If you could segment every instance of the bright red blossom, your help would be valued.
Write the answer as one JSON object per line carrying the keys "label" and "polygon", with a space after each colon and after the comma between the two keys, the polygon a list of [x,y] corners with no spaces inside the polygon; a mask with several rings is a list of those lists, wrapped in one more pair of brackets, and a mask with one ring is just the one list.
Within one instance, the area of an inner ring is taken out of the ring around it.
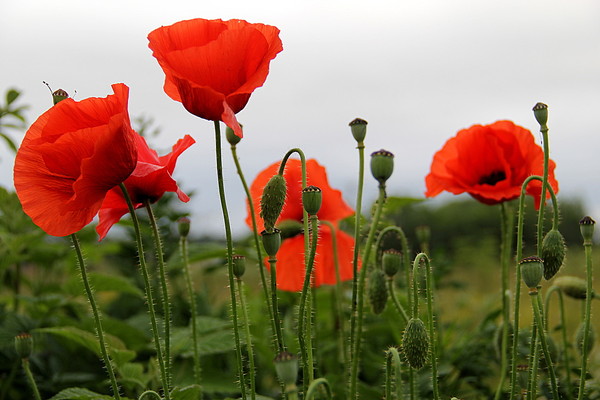
{"label": "bright red blossom", "polygon": [[260,24],[254,24],[241,20],[218,20],[194,19],[178,22],[170,26],[158,28],[149,34],[149,46],[153,51],[153,55],[158,61],[166,76],[164,90],[172,99],[182,102],[187,111],[206,120],[222,121],[232,128],[238,136],[243,136],[235,115],[245,107],[253,91],[265,82],[269,69],[269,64],[283,48],[278,36],[279,31],[276,27]]}
{"label": "bright red blossom", "polygon": [[[489,125],[476,125],[460,131],[456,136],[448,140],[442,149],[435,154],[431,167],[431,171],[426,178],[426,197],[433,197],[444,191],[458,194],[466,192],[484,204],[496,204],[519,197],[523,180],[532,175],[542,175],[544,155],[541,147],[536,144],[530,131],[509,121],[499,121]],[[539,207],[541,195],[541,182],[533,181],[528,185],[527,193],[535,198],[535,207]],[[554,175],[555,163],[550,159],[549,166],[549,182],[555,192],[558,192],[558,184]]]}
{"label": "bright red blossom", "polygon": [[[152,203],[157,201],[167,192],[175,192],[181,201],[188,202],[189,198],[184,192],[180,190],[176,182],[171,176],[175,167],[179,155],[196,142],[191,136],[187,135],[173,146],[172,152],[160,158],[155,151],[149,148],[144,138],[135,132],[135,141],[138,154],[137,164],[132,174],[124,182],[135,208],[142,208],[146,200]],[[122,216],[129,212],[127,203],[119,186],[109,191],[99,211],[99,223],[96,229],[100,240],[104,238],[112,226],[119,221]]]}
{"label": "bright red blossom", "polygon": [[114,84],[112,88],[115,93],[104,98],[90,98],[77,102],[71,99],[63,100],[41,115],[28,130],[15,158],[14,179],[16,191],[24,210],[41,229],[54,236],[65,236],[77,232],[91,221],[98,211],[108,191],[126,179],[135,167],[137,155],[134,142],[134,132],[131,127],[127,108],[129,88],[123,84]]}
{"label": "bright red blossom", "polygon": [[[277,255],[277,285],[280,290],[293,291],[298,291],[302,290],[305,272],[304,263],[304,240],[302,234],[284,240]],[[325,168],[312,159],[307,161],[307,184],[319,187],[322,191],[322,205],[317,217],[322,221],[329,221],[337,228],[339,221],[354,214],[353,210],[344,202],[340,191],[333,189],[329,184]],[[288,159],[284,173],[287,186],[286,201],[277,224],[290,220],[300,222],[303,216],[301,174],[301,161],[296,159]],[[326,225],[320,225],[314,267],[313,287],[318,287],[325,284],[335,284],[336,280],[332,239],[332,233]],[[352,279],[353,273],[352,264],[353,260],[354,242],[353,237],[337,229],[335,232],[337,243],[340,277],[342,281]],[[261,171],[252,184],[250,189],[257,216],[260,212],[260,200],[263,189],[271,177],[278,172],[280,161]],[[257,218],[259,232],[264,229],[261,218]],[[248,207],[248,215],[246,219],[247,226],[252,226]]]}

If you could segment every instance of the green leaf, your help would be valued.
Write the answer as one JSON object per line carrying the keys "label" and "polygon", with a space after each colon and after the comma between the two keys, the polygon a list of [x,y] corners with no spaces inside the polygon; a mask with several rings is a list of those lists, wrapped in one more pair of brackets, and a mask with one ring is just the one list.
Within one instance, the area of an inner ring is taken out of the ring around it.
{"label": "green leaf", "polygon": [[181,388],[174,388],[171,392],[171,398],[174,400],[196,400],[200,399],[201,387],[195,384]]}
{"label": "green leaf", "polygon": [[[70,388],[63,390],[49,400],[114,400],[113,396],[102,395],[84,388],[78,388]],[[131,400],[127,398],[121,397],[122,400]]]}
{"label": "green leaf", "polygon": [[13,140],[7,135],[3,133],[0,133],[0,137],[2,137],[12,151],[16,153],[17,151],[17,147]]}
{"label": "green leaf", "polygon": [[7,91],[6,96],[7,105],[9,105],[15,101],[20,95],[21,93],[18,91],[14,89],[11,89]]}
{"label": "green leaf", "polygon": [[[88,274],[92,286],[96,292],[100,292],[111,291],[131,294],[143,298],[144,294],[140,289],[131,282],[122,276],[97,273],[91,273]],[[76,295],[83,294],[83,290],[81,284],[81,278],[74,276],[68,282],[66,286],[66,292]]]}

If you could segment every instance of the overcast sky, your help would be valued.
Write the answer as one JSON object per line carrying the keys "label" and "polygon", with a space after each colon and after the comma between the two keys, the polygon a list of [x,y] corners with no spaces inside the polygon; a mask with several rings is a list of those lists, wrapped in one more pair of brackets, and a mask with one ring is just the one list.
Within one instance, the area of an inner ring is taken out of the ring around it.
{"label": "overcast sky", "polygon": [[[147,34],[157,27],[192,18],[223,19],[237,18],[278,26],[284,49],[271,64],[271,71],[264,86],[257,89],[237,119],[245,125],[245,138],[237,147],[249,182],[264,167],[282,157],[289,148],[299,147],[328,168],[331,185],[342,190],[346,201],[354,205],[357,167],[355,144],[346,125],[357,116],[368,120],[367,153],[383,148],[395,153],[396,169],[388,185],[391,196],[421,196],[433,154],[460,129],[507,118],[533,131],[539,144],[539,133],[530,108],[539,100],[549,105],[550,144],[562,197],[583,198],[590,214],[600,219],[600,129],[600,2],[596,0],[494,1],[472,0],[368,1],[148,1],[126,0],[90,1],[0,0],[0,95],[12,86],[23,91],[22,101],[32,105],[27,115],[30,123],[51,106],[50,93],[41,81],[75,94],[76,99],[107,96],[113,83],[124,82],[130,87],[130,116],[151,115],[163,132],[150,143],[162,153],[186,133],[192,135],[198,142],[181,156],[175,174],[184,190],[197,192],[189,206],[197,233],[221,233],[222,225],[216,191],[213,124],[188,114],[183,107],[166,96],[162,89],[165,76],[147,46]],[[245,235],[243,195],[226,146],[226,183],[235,234]],[[12,161],[4,145],[0,143],[0,185],[12,186]],[[373,200],[377,184],[367,176],[366,197]],[[454,197],[446,193],[441,200]]]}

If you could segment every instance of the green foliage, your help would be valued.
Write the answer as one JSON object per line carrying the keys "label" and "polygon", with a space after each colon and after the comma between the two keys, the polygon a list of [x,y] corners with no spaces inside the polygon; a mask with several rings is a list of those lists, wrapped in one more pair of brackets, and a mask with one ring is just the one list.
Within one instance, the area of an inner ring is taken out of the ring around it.
{"label": "green foliage", "polygon": [[15,130],[19,131],[25,129],[26,124],[26,120],[23,113],[29,107],[25,105],[18,106],[14,104],[20,96],[21,92],[15,89],[10,89],[6,91],[5,99],[5,103],[0,105],[0,136],[11,150],[16,153],[17,149],[15,142],[7,132],[10,130]]}

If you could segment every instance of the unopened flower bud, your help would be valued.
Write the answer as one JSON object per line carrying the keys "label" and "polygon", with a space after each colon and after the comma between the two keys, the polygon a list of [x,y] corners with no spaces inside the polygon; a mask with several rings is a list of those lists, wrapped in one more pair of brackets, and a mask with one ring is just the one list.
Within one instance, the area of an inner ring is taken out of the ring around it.
{"label": "unopened flower bud", "polygon": [[233,273],[236,278],[240,278],[244,275],[246,267],[246,257],[242,255],[233,255],[232,259],[233,263]]}
{"label": "unopened flower bud", "polygon": [[534,115],[537,121],[540,125],[540,126],[544,126],[547,124],[548,116],[548,107],[545,103],[538,102],[533,108]]}
{"label": "unopened flower bud", "polygon": [[584,356],[587,357],[593,348],[595,341],[595,332],[592,325],[589,325],[588,338],[588,342],[585,351],[583,351],[583,343],[585,328],[585,324],[583,321],[579,326],[576,332],[575,339],[575,343],[576,347],[580,353],[580,354],[584,353]]}
{"label": "unopened flower bud", "polygon": [[285,178],[279,174],[275,174],[269,181],[264,188],[260,203],[261,203],[261,208],[260,215],[264,222],[265,229],[269,232],[273,231],[275,224],[281,213],[285,201],[287,188]]}
{"label": "unopened flower bud", "polygon": [[263,231],[261,234],[262,241],[265,251],[269,257],[275,257],[279,249],[281,242],[280,230],[275,228],[272,232]]}
{"label": "unopened flower bud", "polygon": [[521,266],[521,274],[525,283],[530,289],[530,293],[537,293],[537,287],[542,279],[543,273],[543,260],[536,256],[531,256],[522,259],[519,263]]}
{"label": "unopened flower bud", "polygon": [[274,360],[275,368],[277,375],[281,383],[285,386],[295,385],[297,379],[298,371],[298,360],[296,356],[286,351],[280,353],[276,356]]}
{"label": "unopened flower bud", "polygon": [[402,264],[402,254],[398,251],[394,249],[389,249],[384,251],[382,257],[382,261],[383,269],[386,275],[391,278],[399,271]]}
{"label": "unopened flower bud", "polygon": [[591,217],[587,216],[583,218],[579,221],[580,227],[580,231],[584,241],[584,244],[591,244],[593,239],[595,221],[591,218]]}
{"label": "unopened flower bud", "polygon": [[180,236],[186,238],[188,235],[190,231],[190,219],[187,217],[182,217],[177,220],[178,224],[178,231]]}
{"label": "unopened flower bud", "polygon": [[[553,282],[554,285],[560,288],[563,293],[568,296],[575,299],[587,299],[587,285],[585,280],[581,278],[573,276],[561,276],[556,278]],[[593,298],[597,296],[593,290],[592,295]]]}
{"label": "unopened flower bud", "polygon": [[425,325],[421,319],[417,318],[411,318],[407,324],[403,335],[402,344],[403,353],[410,367],[417,369],[421,368],[427,363],[429,348],[429,337]]}
{"label": "unopened flower bud", "polygon": [[394,155],[390,152],[382,149],[371,154],[371,171],[374,178],[381,184],[385,184],[385,183],[393,173],[394,161]]}
{"label": "unopened flower bud", "polygon": [[[226,128],[225,134],[226,132],[226,138],[230,145],[233,146],[237,145],[241,140],[242,138],[236,135],[233,129],[228,126]],[[239,124],[241,128],[243,132],[243,125]]]}
{"label": "unopened flower bud", "polygon": [[320,188],[311,185],[306,187],[302,190],[302,201],[304,208],[309,215],[316,215],[321,207],[322,199],[322,192]]}
{"label": "unopened flower bud", "polygon": [[378,268],[373,268],[369,276],[369,284],[368,291],[369,299],[373,313],[378,315],[382,313],[385,308],[388,298],[388,292],[386,284],[386,279],[383,271]]}
{"label": "unopened flower bud", "polygon": [[15,349],[19,358],[30,358],[33,348],[33,339],[30,333],[22,333],[14,337],[14,341]]}
{"label": "unopened flower bud", "polygon": [[544,268],[544,278],[547,280],[551,279],[559,270],[561,267],[565,258],[566,250],[565,240],[560,232],[556,229],[551,229],[543,239],[541,252]]}
{"label": "unopened flower bud", "polygon": [[364,140],[366,135],[367,121],[364,120],[360,118],[357,118],[352,121],[349,124],[353,136],[358,143],[362,143]]}

